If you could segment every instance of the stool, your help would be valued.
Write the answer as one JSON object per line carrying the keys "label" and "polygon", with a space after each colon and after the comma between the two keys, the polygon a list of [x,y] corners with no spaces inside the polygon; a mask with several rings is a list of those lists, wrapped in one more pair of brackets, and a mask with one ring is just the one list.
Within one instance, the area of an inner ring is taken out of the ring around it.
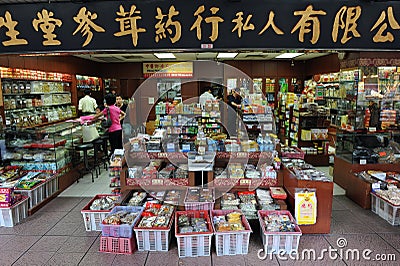
{"label": "stool", "polygon": [[92,143],[86,143],[78,145],[75,148],[76,151],[83,151],[84,157],[83,159],[84,167],[83,171],[79,171],[80,175],[80,176],[77,181],[78,182],[79,182],[79,178],[82,178],[84,173],[91,173],[92,178],[92,182],[94,182],[93,170],[94,169],[90,168],[89,163],[88,152],[89,150],[94,148]]}
{"label": "stool", "polygon": [[[109,160],[108,144],[108,140],[109,138],[108,134],[104,135],[101,135],[100,138],[102,141],[102,146],[104,161],[108,162]],[[105,162],[105,166],[104,164],[106,170],[109,170],[107,169],[107,165]]]}
{"label": "stool", "polygon": [[[107,163],[106,165],[107,159],[103,154],[100,158],[99,155],[100,151],[103,145],[103,140],[99,138],[93,141],[92,142],[94,149],[94,166],[96,173],[96,177],[97,179],[99,174],[100,176],[100,166],[102,162],[104,164],[104,168],[107,169]],[[98,168],[98,173],[97,171]]]}

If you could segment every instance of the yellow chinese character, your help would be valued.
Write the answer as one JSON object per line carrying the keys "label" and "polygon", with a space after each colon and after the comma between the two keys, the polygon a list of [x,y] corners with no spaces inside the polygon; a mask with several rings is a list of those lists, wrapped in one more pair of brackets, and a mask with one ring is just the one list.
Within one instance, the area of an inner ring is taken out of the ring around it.
{"label": "yellow chinese character", "polygon": [[178,41],[181,37],[181,26],[180,22],[171,20],[173,16],[177,16],[179,13],[179,11],[176,11],[174,5],[169,8],[168,18],[165,24],[162,19],[167,15],[163,15],[161,9],[157,7],[157,14],[155,18],[159,20],[155,26],[156,30],[156,34],[155,41],[158,43],[160,39],[166,38],[165,30],[166,32],[166,29],[171,36],[172,31],[170,27],[172,25],[175,29],[175,35],[174,37],[170,37],[171,42],[174,43]]}
{"label": "yellow chinese character", "polygon": [[[198,40],[201,40],[201,23],[203,19],[203,18],[200,14],[204,12],[205,10],[204,4],[198,8],[194,14],[197,17],[196,20],[190,29],[190,31],[191,31],[196,28],[196,33]],[[218,37],[218,23],[222,22],[225,20],[220,17],[216,16],[211,16],[212,17],[207,17],[205,20],[206,23],[211,23],[212,25],[212,33],[210,37],[209,37],[211,41],[215,41]],[[215,15],[219,10],[219,8],[215,7],[211,7],[210,10],[212,14],[213,15]]]}
{"label": "yellow chinese character", "polygon": [[[357,30],[357,21],[359,18],[361,14],[361,7],[359,6],[355,7],[351,7],[343,6],[336,14],[332,32],[332,38],[334,42],[337,42],[339,27],[345,30],[341,39],[341,43],[344,44],[352,38],[352,37],[349,36],[350,32],[353,33],[354,37],[361,37],[361,36]],[[346,15],[346,17],[344,20],[344,15]]]}
{"label": "yellow chinese character", "polygon": [[93,34],[91,30],[92,29],[97,32],[105,32],[105,30],[101,27],[97,25],[92,21],[98,18],[96,13],[92,13],[89,11],[87,11],[86,7],[82,7],[79,11],[78,15],[73,18],[75,22],[79,24],[75,31],[73,33],[74,36],[78,31],[81,31],[82,35],[83,36],[87,35],[86,41],[84,42],[83,47],[89,44],[93,38]]}
{"label": "yellow chinese character", "polygon": [[312,23],[312,36],[311,43],[314,44],[318,41],[320,33],[320,23],[318,17],[314,17],[314,16],[319,15],[326,15],[326,12],[322,10],[317,10],[319,11],[313,10],[313,5],[309,5],[306,9],[305,11],[296,11],[295,10],[294,15],[298,16],[302,16],[298,23],[296,25],[291,31],[292,35],[295,31],[299,30],[299,40],[300,42],[304,42],[304,34],[311,32],[311,28],[310,30],[309,28]]}
{"label": "yellow chinese character", "polygon": [[10,37],[10,40],[4,41],[1,43],[5,46],[16,45],[25,45],[29,43],[24,39],[18,39],[17,37],[20,33],[15,28],[18,23],[17,21],[13,21],[10,12],[6,11],[5,13],[5,17],[0,17],[0,28],[4,26],[9,30],[6,33],[7,36]]}
{"label": "yellow chinese character", "polygon": [[[383,10],[379,18],[370,31],[372,32],[374,30],[382,23],[382,24],[379,28],[377,33],[374,35],[373,40],[375,42],[388,42],[386,41],[392,42],[394,41],[394,37],[392,33],[388,31],[385,35],[383,34],[385,30],[386,30],[388,26],[386,22],[384,22],[386,18],[386,14]],[[396,20],[393,13],[393,9],[392,7],[388,7],[387,14],[390,27],[394,30],[400,29],[400,26]]]}
{"label": "yellow chinese character", "polygon": [[42,42],[44,46],[53,45],[60,45],[61,43],[60,41],[55,39],[57,36],[54,32],[56,26],[61,27],[62,23],[61,19],[57,19],[53,18],[54,14],[53,12],[43,9],[41,13],[39,11],[37,14],[38,19],[34,19],[32,23],[35,30],[39,32],[39,27],[40,25],[40,30],[44,33],[43,38],[46,40]]}
{"label": "yellow chinese character", "polygon": [[264,33],[269,27],[273,27],[272,28],[276,34],[281,35],[285,34],[284,33],[282,30],[275,25],[274,18],[275,15],[273,11],[270,11],[268,21],[267,23],[264,27],[259,33],[258,35],[260,35]]}
{"label": "yellow chinese character", "polygon": [[243,12],[240,12],[236,13],[236,18],[231,21],[236,24],[232,31],[233,33],[236,29],[238,32],[238,37],[241,38],[242,34],[242,30],[245,31],[250,30],[254,30],[254,24],[250,23],[250,18],[251,20],[252,16],[251,14],[247,16],[245,23],[243,25]]}
{"label": "yellow chinese character", "polygon": [[124,8],[121,4],[119,10],[116,14],[122,18],[116,18],[115,20],[120,23],[120,32],[114,33],[114,36],[121,37],[119,36],[131,35],[133,44],[136,48],[138,40],[138,33],[142,33],[146,32],[146,28],[138,28],[137,24],[137,20],[140,20],[142,17],[138,15],[142,12],[138,10],[136,10],[136,5],[132,5],[130,10],[129,12],[125,12]]}

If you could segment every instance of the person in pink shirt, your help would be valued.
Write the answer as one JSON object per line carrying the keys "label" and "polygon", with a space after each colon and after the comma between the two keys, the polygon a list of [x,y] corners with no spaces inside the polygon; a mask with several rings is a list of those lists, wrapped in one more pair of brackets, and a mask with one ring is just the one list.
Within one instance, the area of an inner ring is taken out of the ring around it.
{"label": "person in pink shirt", "polygon": [[113,154],[115,149],[121,149],[123,148],[122,141],[122,127],[120,121],[124,118],[126,114],[116,106],[115,107],[116,100],[116,96],[112,94],[107,94],[105,97],[105,101],[107,105],[107,107],[105,108],[99,113],[94,116],[93,120],[97,119],[101,116],[107,116],[107,108],[110,110],[110,115],[112,123],[109,129],[108,130],[109,140],[111,148],[111,154]]}

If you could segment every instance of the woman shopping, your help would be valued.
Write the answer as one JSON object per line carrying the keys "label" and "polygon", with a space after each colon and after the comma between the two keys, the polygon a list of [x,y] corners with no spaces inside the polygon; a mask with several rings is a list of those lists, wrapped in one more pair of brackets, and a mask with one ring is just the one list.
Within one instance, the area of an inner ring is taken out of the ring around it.
{"label": "woman shopping", "polygon": [[108,109],[109,111],[111,121],[111,125],[108,129],[109,138],[111,149],[111,154],[113,154],[115,149],[123,149],[122,142],[122,127],[120,122],[125,116],[125,112],[121,111],[118,107],[115,106],[116,100],[116,96],[112,94],[107,94],[105,97],[105,101],[107,105],[102,111],[94,116],[93,121],[104,115],[107,119]]}

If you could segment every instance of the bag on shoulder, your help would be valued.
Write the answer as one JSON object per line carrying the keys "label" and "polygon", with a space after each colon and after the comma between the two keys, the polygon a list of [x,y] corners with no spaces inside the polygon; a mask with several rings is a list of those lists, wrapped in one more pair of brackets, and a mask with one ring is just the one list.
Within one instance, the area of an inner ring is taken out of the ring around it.
{"label": "bag on shoulder", "polygon": [[109,108],[107,108],[107,112],[106,119],[101,122],[101,125],[103,129],[108,129],[110,128],[112,124],[110,112]]}

